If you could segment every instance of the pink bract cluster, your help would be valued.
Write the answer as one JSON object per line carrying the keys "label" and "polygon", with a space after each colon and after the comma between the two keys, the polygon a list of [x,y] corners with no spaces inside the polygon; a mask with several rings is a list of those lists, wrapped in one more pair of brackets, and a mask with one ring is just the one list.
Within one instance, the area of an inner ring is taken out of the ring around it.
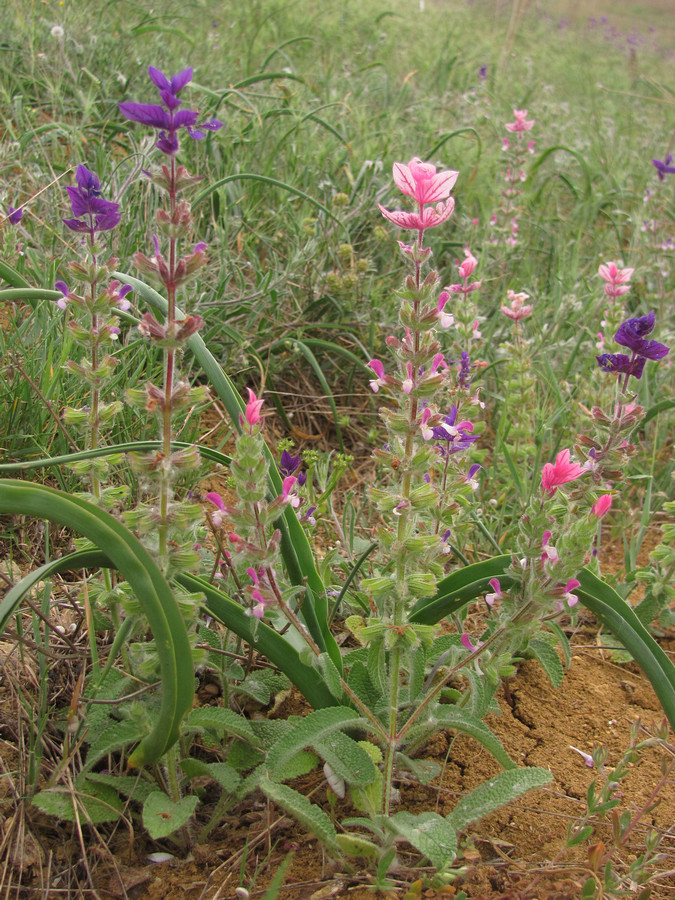
{"label": "pink bract cluster", "polygon": [[455,202],[449,195],[456,182],[459,172],[451,170],[438,172],[434,164],[422,162],[418,157],[414,157],[409,164],[395,163],[393,167],[393,175],[395,183],[402,193],[412,198],[418,205],[418,211],[413,212],[399,210],[391,211],[378,204],[379,209],[383,216],[401,228],[421,231],[441,224],[451,216],[454,210]]}

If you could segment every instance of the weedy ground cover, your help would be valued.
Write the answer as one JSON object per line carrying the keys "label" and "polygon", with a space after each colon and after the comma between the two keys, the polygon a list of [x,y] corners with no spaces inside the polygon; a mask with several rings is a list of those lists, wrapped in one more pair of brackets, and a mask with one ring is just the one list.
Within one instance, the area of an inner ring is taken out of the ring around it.
{"label": "weedy ground cover", "polygon": [[[451,890],[472,855],[470,825],[552,779],[547,766],[519,766],[487,721],[531,659],[557,689],[573,661],[569,639],[588,610],[611,636],[616,660],[633,660],[651,683],[666,719],[632,735],[617,761],[584,743],[580,759],[599,774],[552,867],[584,847],[578,886],[582,896],[648,896],[667,867],[667,831],[645,830],[643,851],[631,860],[622,851],[651,812],[672,772],[675,668],[658,642],[673,624],[673,262],[672,52],[657,29],[628,30],[604,15],[569,20],[524,4],[252,4],[236,12],[205,2],[147,10],[132,3],[102,4],[96,29],[78,6],[9,4],[11,27],[0,46],[2,307],[2,447],[0,501],[6,594],[0,603],[6,704],[2,737],[12,756],[6,768],[5,889],[33,891],[33,876],[95,894],[100,889],[90,848],[108,859],[121,831],[141,830],[153,843],[153,859],[186,857],[251,803],[279,809],[317,837],[326,855],[381,890]],[[423,752],[430,741],[447,734],[469,739],[500,767],[445,810],[401,804],[401,785],[438,783],[443,767]],[[57,871],[20,863],[40,828],[39,812],[65,825],[76,849]],[[619,814],[620,787],[636,760],[658,751],[662,777],[645,807]],[[259,715],[290,689],[309,705],[304,716]],[[605,568],[606,546],[624,544],[621,573]],[[194,701],[199,681],[216,685],[217,701]],[[322,804],[303,786],[309,774],[328,792]]]}

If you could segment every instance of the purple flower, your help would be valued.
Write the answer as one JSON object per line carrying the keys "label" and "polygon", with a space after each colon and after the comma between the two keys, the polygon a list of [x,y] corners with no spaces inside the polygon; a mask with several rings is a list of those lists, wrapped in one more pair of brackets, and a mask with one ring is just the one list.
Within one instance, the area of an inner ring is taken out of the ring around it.
{"label": "purple flower", "polygon": [[648,315],[627,320],[620,326],[615,335],[615,341],[622,346],[626,347],[632,351],[631,357],[625,354],[606,354],[596,357],[598,364],[603,371],[626,375],[626,381],[630,375],[640,380],[647,359],[660,360],[669,353],[669,347],[655,340],[649,340],[644,337],[654,329],[655,321],[655,314],[652,310]]}
{"label": "purple flower", "polygon": [[178,110],[182,102],[177,96],[192,78],[193,70],[189,67],[169,79],[159,70],[151,66],[148,71],[149,77],[158,90],[162,105],[125,102],[119,104],[119,109],[126,118],[157,129],[159,133],[156,145],[166,155],[174,155],[179,148],[178,133],[181,128],[186,128],[191,138],[198,141],[205,137],[204,129],[214,131],[222,128],[222,123],[215,119],[207,121],[196,127],[198,115],[197,111],[184,109]]}
{"label": "purple flower", "polygon": [[72,211],[75,218],[71,219],[64,219],[63,223],[71,230],[78,232],[88,232],[92,237],[97,232],[109,230],[115,227],[120,222],[119,204],[105,200],[101,197],[100,184],[97,175],[89,170],[83,165],[79,165],[76,171],[76,186],[70,186],[66,188],[70,198]]}
{"label": "purple flower", "polygon": [[459,373],[459,382],[462,387],[468,387],[471,382],[470,357],[467,351],[462,351],[461,356],[461,361]]}
{"label": "purple flower", "polygon": [[288,450],[283,450],[279,466],[279,470],[282,476],[286,477],[294,474],[299,467],[300,463],[300,456],[292,456]]}
{"label": "purple flower", "polygon": [[638,356],[632,358],[624,354],[603,354],[596,357],[598,364],[602,370],[611,373],[625,374],[640,379],[643,371],[646,360]]}
{"label": "purple flower", "polygon": [[615,341],[619,344],[628,348],[638,355],[647,359],[659,360],[669,353],[669,348],[657,341],[644,339],[644,335],[651,333],[655,325],[655,314],[653,310],[646,316],[627,320],[619,328],[615,335]]}
{"label": "purple flower", "polygon": [[445,446],[439,448],[443,456],[464,450],[477,440],[477,435],[470,435],[474,425],[468,421],[457,422],[458,411],[456,405],[453,404],[449,415],[444,418],[441,424],[432,428],[433,438],[437,441],[445,442]]}
{"label": "purple flower", "polygon": [[666,174],[675,174],[675,166],[671,165],[673,158],[672,154],[668,154],[663,162],[656,159],[652,159],[652,163],[656,167],[658,176],[660,181],[664,180]]}
{"label": "purple flower", "polygon": [[8,206],[7,218],[11,225],[18,225],[22,218],[23,214],[23,207],[16,208],[11,205]]}

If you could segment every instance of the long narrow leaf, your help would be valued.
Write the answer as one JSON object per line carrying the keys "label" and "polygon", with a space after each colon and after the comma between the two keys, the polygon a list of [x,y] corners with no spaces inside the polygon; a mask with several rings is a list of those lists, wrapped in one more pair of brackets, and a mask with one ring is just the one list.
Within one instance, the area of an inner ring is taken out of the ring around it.
{"label": "long narrow leaf", "polygon": [[244,608],[204,579],[190,574],[178,574],[176,581],[192,593],[204,593],[204,606],[209,613],[266,657],[272,663],[276,666],[295,684],[314,709],[335,706],[338,702],[332,694],[323,679],[320,669],[304,662],[296,649],[292,646],[279,634],[263,622],[259,622],[254,635],[250,616]]}
{"label": "long narrow leaf", "polygon": [[[649,680],[671,725],[675,730],[675,667],[629,606],[618,593],[585,567],[577,575],[580,585],[576,592],[580,600],[623,644]],[[506,554],[461,569],[440,582],[437,596],[419,601],[411,616],[411,621],[423,624],[433,624],[480,596],[487,590],[490,578],[499,577],[502,587],[508,587],[511,582],[507,573],[512,557]]]}
{"label": "long narrow leaf", "polygon": [[505,573],[511,562],[512,556],[505,554],[461,568],[444,579],[438,585],[438,593],[432,598],[422,598],[415,606],[410,617],[411,622],[422,624],[434,624],[462,608],[467,603],[489,591],[489,580],[499,576],[502,588],[507,588],[512,582]]}
{"label": "long narrow leaf", "polygon": [[[136,441],[67,454],[33,460],[0,464],[0,472],[6,472],[39,468],[45,468],[57,465],[67,465],[82,460],[134,452],[138,453],[149,452],[159,449],[163,446],[161,441]],[[194,446],[202,457],[213,461],[228,467],[232,459],[227,455],[205,445],[195,445],[184,442],[172,441],[172,449],[187,449]]]}
{"label": "long narrow leaf", "polygon": [[26,596],[40,581],[44,581],[55,574],[93,567],[109,567],[111,563],[108,557],[99,549],[79,551],[49,562],[32,571],[9,589],[0,602],[0,636],[3,634],[8,622]]}
{"label": "long narrow leaf", "polygon": [[642,624],[629,605],[608,585],[587,569],[583,569],[577,576],[581,586],[575,590],[580,600],[623,644],[649,680],[673,729],[675,730],[675,667],[662,649]]}
{"label": "long narrow leaf", "polygon": [[129,757],[129,766],[138,766],[157,761],[178,738],[180,722],[193,701],[192,657],[186,628],[168,583],[150,555],[134,536],[110,515],[81,499],[44,486],[9,480],[0,480],[0,514],[21,514],[57,522],[80,533],[102,548],[131,585],[147,617],[155,639],[162,677],[162,698],[160,714],[154,729],[139,745]]}

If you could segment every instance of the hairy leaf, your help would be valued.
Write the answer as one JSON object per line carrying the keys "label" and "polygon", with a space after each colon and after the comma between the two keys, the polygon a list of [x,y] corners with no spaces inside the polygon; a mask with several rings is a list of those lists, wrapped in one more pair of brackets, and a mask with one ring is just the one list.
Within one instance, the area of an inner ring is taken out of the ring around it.
{"label": "hairy leaf", "polygon": [[305,796],[285,785],[279,784],[264,777],[259,784],[265,795],[309,830],[321,841],[330,853],[337,857],[341,856],[341,852],[334,826],[326,813],[319,807],[309,801]]}
{"label": "hairy leaf", "polygon": [[192,815],[199,802],[197,796],[187,796],[174,803],[164,792],[156,790],[148,796],[143,807],[143,824],[152,839],[158,839],[166,837],[185,825]]}
{"label": "hairy leaf", "polygon": [[542,787],[552,781],[552,773],[547,769],[531,767],[510,769],[501,773],[482,784],[460,800],[447,818],[456,831],[460,831],[468,825],[515,799],[530,790]]}

